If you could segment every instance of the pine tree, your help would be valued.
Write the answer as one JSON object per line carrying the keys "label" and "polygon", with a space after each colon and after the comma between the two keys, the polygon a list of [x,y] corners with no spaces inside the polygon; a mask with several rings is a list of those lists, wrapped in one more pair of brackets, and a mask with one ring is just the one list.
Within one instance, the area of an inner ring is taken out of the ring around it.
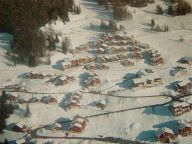
{"label": "pine tree", "polygon": [[57,33],[55,36],[55,42],[58,43],[59,43],[59,39]]}
{"label": "pine tree", "polygon": [[32,67],[37,66],[38,65],[38,61],[36,56],[32,53],[32,55],[31,53],[29,57],[28,58],[28,65]]}
{"label": "pine tree", "polygon": [[4,144],[9,144],[8,139],[7,141],[7,137],[6,139],[5,137]]}
{"label": "pine tree", "polygon": [[29,109],[29,104],[27,103],[26,111],[25,112],[24,116],[27,117],[31,116],[30,107]]}
{"label": "pine tree", "polygon": [[161,6],[159,4],[158,6],[157,4],[156,9],[157,14],[162,15],[163,14],[163,10]]}
{"label": "pine tree", "polygon": [[153,28],[155,26],[155,22],[154,19],[151,19],[151,27]]}

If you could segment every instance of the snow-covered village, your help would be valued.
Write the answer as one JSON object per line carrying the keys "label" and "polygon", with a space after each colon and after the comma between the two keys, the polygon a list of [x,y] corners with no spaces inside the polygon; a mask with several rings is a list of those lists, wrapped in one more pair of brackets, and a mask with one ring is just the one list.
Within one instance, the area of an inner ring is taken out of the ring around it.
{"label": "snow-covered village", "polygon": [[192,144],[192,7],[192,0],[54,0],[23,1],[11,0],[0,0],[0,118],[0,143],[5,144],[159,144],[163,143],[180,144]]}

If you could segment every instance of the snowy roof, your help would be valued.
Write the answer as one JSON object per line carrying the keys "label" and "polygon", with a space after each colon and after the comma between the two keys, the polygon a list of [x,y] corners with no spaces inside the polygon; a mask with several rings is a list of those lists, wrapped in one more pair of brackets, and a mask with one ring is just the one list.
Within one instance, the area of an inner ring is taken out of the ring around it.
{"label": "snowy roof", "polygon": [[29,73],[33,74],[37,74],[37,72],[36,71],[32,71]]}
{"label": "snowy roof", "polygon": [[135,84],[140,83],[144,83],[145,81],[145,79],[143,78],[135,78],[137,79],[133,79],[133,81]]}
{"label": "snowy roof", "polygon": [[17,123],[16,124],[17,127],[22,128],[25,124],[25,123],[21,121]]}
{"label": "snowy roof", "polygon": [[164,127],[160,129],[156,132],[157,137],[158,136],[159,136],[164,133],[167,133],[174,134],[173,130],[169,129],[171,128]]}
{"label": "snowy roof", "polygon": [[77,127],[82,128],[82,125],[76,122],[77,123],[73,123],[72,127]]}
{"label": "snowy roof", "polygon": [[182,87],[183,86],[187,85],[188,84],[192,82],[188,79],[187,79],[185,80],[184,80],[178,83],[178,85]]}
{"label": "snowy roof", "polygon": [[82,123],[86,120],[83,118],[79,117],[75,119],[75,122],[78,122]]}
{"label": "snowy roof", "polygon": [[186,61],[192,61],[192,57],[187,57],[186,55],[183,59]]}
{"label": "snowy roof", "polygon": [[66,80],[67,78],[67,76],[66,75],[59,78],[61,80]]}
{"label": "snowy roof", "polygon": [[26,143],[26,141],[23,137],[22,139],[16,140],[16,144],[21,144]]}
{"label": "snowy roof", "polygon": [[62,67],[63,66],[72,64],[69,62],[71,61],[63,61],[65,62],[61,62]]}
{"label": "snowy roof", "polygon": [[175,108],[178,107],[182,106],[183,107],[189,106],[190,105],[186,102],[173,102],[172,101],[171,106]]}
{"label": "snowy roof", "polygon": [[101,100],[97,103],[101,104],[106,105],[106,101],[105,100]]}
{"label": "snowy roof", "polygon": [[102,51],[106,51],[102,48],[97,49],[99,50]]}
{"label": "snowy roof", "polygon": [[61,128],[63,126],[59,123],[54,123],[55,124],[52,126],[57,127]]}

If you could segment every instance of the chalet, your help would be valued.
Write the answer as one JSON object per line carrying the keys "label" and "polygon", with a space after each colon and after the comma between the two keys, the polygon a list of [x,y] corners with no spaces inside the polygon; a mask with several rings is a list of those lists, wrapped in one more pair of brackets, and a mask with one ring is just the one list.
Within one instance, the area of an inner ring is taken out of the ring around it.
{"label": "chalet", "polygon": [[78,100],[82,99],[82,94],[80,92],[76,92],[72,94],[71,99],[74,100]]}
{"label": "chalet", "polygon": [[111,57],[109,56],[104,56],[103,59],[104,57],[104,62],[110,62],[111,61]]}
{"label": "chalet", "polygon": [[38,79],[38,73],[36,71],[32,71],[26,74],[26,75],[28,79]]}
{"label": "chalet", "polygon": [[88,89],[88,87],[92,87],[100,85],[100,79],[96,77],[89,77],[88,80],[85,81],[85,85]]}
{"label": "chalet", "polygon": [[5,93],[6,99],[11,103],[16,103],[18,101],[18,97],[13,95],[14,94],[9,93]]}
{"label": "chalet", "polygon": [[64,75],[64,76],[59,77],[59,79],[57,81],[56,85],[65,85],[73,81],[75,81],[75,78],[71,76]]}
{"label": "chalet", "polygon": [[50,96],[45,96],[41,98],[40,102],[41,102],[45,104],[53,104],[57,103],[57,99]]}
{"label": "chalet", "polygon": [[106,58],[105,57],[107,56],[102,57],[104,56],[100,57],[97,57],[97,62],[101,63],[105,63],[106,62]]}
{"label": "chalet", "polygon": [[70,127],[69,131],[73,133],[79,133],[83,132],[83,131],[85,128],[87,124],[87,119],[83,118],[85,117],[76,116],[72,122]]}
{"label": "chalet", "polygon": [[118,61],[120,59],[116,56],[111,56],[110,59],[111,62],[116,61]]}
{"label": "chalet", "polygon": [[136,52],[134,53],[141,52],[141,49],[139,47],[135,46],[129,46],[129,51],[132,52]]}
{"label": "chalet", "polygon": [[126,67],[129,66],[134,66],[134,63],[129,60],[125,60],[120,62],[121,65]]}
{"label": "chalet", "polygon": [[134,54],[133,52],[131,57],[134,59],[138,59],[136,60],[140,59],[143,59],[143,55],[142,54],[138,52],[134,52]]}
{"label": "chalet", "polygon": [[145,69],[145,70],[148,74],[153,73],[155,72],[151,69]]}
{"label": "chalet", "polygon": [[178,116],[182,115],[182,114],[190,111],[191,109],[190,103],[189,105],[187,102],[174,102],[172,103],[171,103],[170,107],[170,111],[174,114],[172,115]]}
{"label": "chalet", "polygon": [[61,63],[61,66],[63,70],[65,70],[71,68],[72,66],[70,61],[65,61]]}
{"label": "chalet", "polygon": [[133,87],[136,88],[144,88],[145,86],[145,79],[141,78],[135,78],[137,79],[133,79]]}
{"label": "chalet", "polygon": [[93,71],[96,69],[95,65],[93,64],[88,64],[84,66],[86,70]]}
{"label": "chalet", "polygon": [[123,54],[120,54],[116,56],[120,59],[118,60],[123,60],[128,58],[128,55]]}
{"label": "chalet", "polygon": [[28,100],[22,98],[18,98],[17,102],[20,104],[27,104],[28,102]]}
{"label": "chalet", "polygon": [[192,82],[190,80],[186,79],[187,80],[184,80],[180,82],[177,84],[176,85],[176,91],[183,96],[185,96],[191,93],[192,86]]}
{"label": "chalet", "polygon": [[18,122],[20,123],[13,124],[12,130],[16,132],[27,132],[31,129],[30,128],[26,126],[27,125],[22,122]]}
{"label": "chalet", "polygon": [[189,64],[187,65],[192,65],[192,57],[184,57],[183,59],[184,63]]}
{"label": "chalet", "polygon": [[68,110],[74,109],[75,108],[79,108],[80,107],[79,102],[79,100],[77,99],[70,99],[65,105],[65,109]]}
{"label": "chalet", "polygon": [[150,59],[151,65],[155,66],[154,65],[164,64],[164,59],[160,57],[154,57],[156,58],[152,58]]}
{"label": "chalet", "polygon": [[106,105],[106,101],[104,100],[102,100],[96,103],[96,107],[102,110],[105,109]]}
{"label": "chalet", "polygon": [[62,129],[62,125],[59,123],[53,123],[55,124],[51,125],[51,127],[50,127],[52,131],[58,131]]}
{"label": "chalet", "polygon": [[27,101],[30,103],[36,103],[41,101],[38,99],[39,98],[33,97]]}
{"label": "chalet", "polygon": [[179,134],[183,137],[185,137],[192,134],[192,125],[189,123],[183,123],[179,124]]}
{"label": "chalet", "polygon": [[105,54],[105,49],[103,48],[98,48],[96,51],[97,54]]}
{"label": "chalet", "polygon": [[109,66],[106,64],[99,64],[98,63],[97,68],[101,70],[108,69],[109,69]]}
{"label": "chalet", "polygon": [[164,128],[159,129],[156,133],[157,140],[164,143],[169,143],[171,139],[175,139],[175,135],[173,131],[174,130],[172,130],[168,128],[164,127]]}

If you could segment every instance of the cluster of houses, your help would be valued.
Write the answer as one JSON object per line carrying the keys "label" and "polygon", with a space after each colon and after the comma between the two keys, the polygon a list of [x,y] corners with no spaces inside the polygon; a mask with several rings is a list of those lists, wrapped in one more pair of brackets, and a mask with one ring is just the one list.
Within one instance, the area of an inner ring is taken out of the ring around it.
{"label": "cluster of houses", "polygon": [[176,138],[180,135],[183,137],[186,137],[192,134],[192,121],[184,120],[177,120],[177,126],[178,124],[177,131],[175,132],[171,129],[166,127],[160,128],[156,133],[156,137],[158,141],[165,143],[174,142]]}
{"label": "cluster of houses", "polygon": [[93,87],[98,86],[100,85],[101,81],[98,77],[98,75],[94,73],[90,73],[87,80],[85,80],[85,88],[89,88]]}
{"label": "cluster of houses", "polygon": [[102,70],[104,70],[109,69],[109,65],[104,63],[99,63],[95,64],[88,64],[84,66],[85,69],[89,71]]}
{"label": "cluster of houses", "polygon": [[188,79],[184,79],[186,80],[183,80],[175,85],[176,89],[176,91],[180,94],[178,95],[185,96],[191,94],[192,90],[192,82]]}
{"label": "cluster of houses", "polygon": [[149,60],[149,63],[154,66],[157,65],[164,64],[164,60],[161,55],[157,50],[151,49],[149,50],[148,50],[144,53],[146,53]]}
{"label": "cluster of houses", "polygon": [[80,107],[79,103],[80,105],[80,101],[82,98],[82,94],[79,92],[76,92],[72,93],[72,94],[70,98],[65,105],[65,109],[68,110],[74,109],[75,108],[79,108]]}
{"label": "cluster of houses", "polygon": [[70,53],[75,54],[76,54],[89,51],[93,46],[94,45],[90,43],[86,43],[86,44],[81,45],[77,47],[74,49],[70,49]]}
{"label": "cluster of houses", "polygon": [[56,76],[54,73],[46,72],[40,72],[33,71],[26,73],[26,77],[29,79],[39,79],[52,78]]}
{"label": "cluster of houses", "polygon": [[61,64],[61,66],[63,70],[71,68],[78,66],[80,66],[84,65],[88,63],[94,62],[95,61],[95,57],[93,55],[87,54],[78,54],[80,55],[76,55],[70,58],[64,60]]}
{"label": "cluster of houses", "polygon": [[34,103],[38,103],[40,102],[46,104],[55,104],[57,103],[57,99],[51,96],[44,96],[40,99],[36,98],[38,97],[33,97],[29,99],[26,99],[18,97],[10,93],[6,93],[5,95],[8,102],[14,104],[23,104]]}
{"label": "cluster of houses", "polygon": [[70,126],[70,127],[69,131],[73,133],[79,133],[83,132],[87,124],[88,120],[85,118],[81,116],[75,116]]}
{"label": "cluster of houses", "polygon": [[158,75],[154,74],[149,74],[149,75],[136,78],[132,79],[134,89],[135,88],[146,88],[162,85],[163,83],[163,82],[162,78]]}
{"label": "cluster of houses", "polygon": [[57,86],[62,85],[66,85],[76,80],[75,79],[73,76],[71,76],[65,75],[60,77],[56,80],[55,85]]}

